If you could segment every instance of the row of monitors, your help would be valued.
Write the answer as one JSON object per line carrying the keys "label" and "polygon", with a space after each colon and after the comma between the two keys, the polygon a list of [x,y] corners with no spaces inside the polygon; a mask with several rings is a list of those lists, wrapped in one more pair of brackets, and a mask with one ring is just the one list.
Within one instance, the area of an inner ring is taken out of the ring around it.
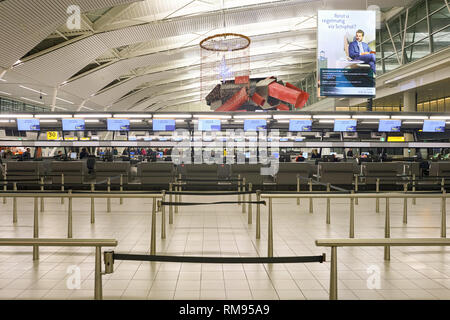
{"label": "row of monitors", "polygon": [[[198,122],[198,131],[221,131],[221,119],[200,119]],[[175,131],[176,127],[175,119],[153,119],[153,131]],[[357,120],[334,120],[334,132],[356,132]],[[307,132],[312,130],[312,120],[289,120],[289,131],[294,132]],[[130,128],[130,121],[126,119],[107,119],[107,130],[112,131],[128,131]],[[39,119],[17,119],[18,131],[36,131],[40,130],[40,123]],[[401,124],[401,120],[379,120],[378,132],[400,132]],[[444,132],[446,123],[444,120],[424,120],[422,132]],[[63,131],[74,131],[85,130],[85,121],[82,119],[63,119],[62,122]],[[244,120],[244,131],[261,131],[267,129],[267,121],[259,119]]]}

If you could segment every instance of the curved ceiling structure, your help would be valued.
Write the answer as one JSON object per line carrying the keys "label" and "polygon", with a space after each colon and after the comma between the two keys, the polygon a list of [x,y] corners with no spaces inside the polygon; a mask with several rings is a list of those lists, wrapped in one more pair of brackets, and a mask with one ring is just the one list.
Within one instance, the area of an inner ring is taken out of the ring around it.
{"label": "curved ceiling structure", "polygon": [[[320,0],[170,0],[72,0],[50,1],[7,0],[0,2],[0,17],[2,24],[0,39],[0,93],[32,104],[47,105],[53,109],[70,110],[128,110],[132,111],[181,110],[185,107],[209,110],[208,106],[200,100],[200,49],[198,44],[202,39],[217,33],[230,32],[243,33],[251,38],[250,57],[251,77],[276,76],[280,79],[297,82],[315,70],[316,31],[316,17],[318,9],[366,9],[371,3],[376,4],[384,10],[397,6],[404,6],[412,1],[402,0],[380,1]],[[70,16],[67,9],[70,5],[78,5],[82,12],[80,29],[72,30],[65,23]]]}

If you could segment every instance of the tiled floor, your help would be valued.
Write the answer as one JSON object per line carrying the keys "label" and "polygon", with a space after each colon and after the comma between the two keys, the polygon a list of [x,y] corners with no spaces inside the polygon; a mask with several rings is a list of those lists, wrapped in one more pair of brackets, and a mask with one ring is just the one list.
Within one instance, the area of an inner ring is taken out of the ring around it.
{"label": "tiled floor", "polygon": [[[116,261],[114,274],[103,276],[103,294],[106,299],[328,299],[329,279],[329,262],[324,263],[263,265],[152,263],[146,262]],[[339,299],[450,299],[450,247],[392,247],[390,262],[383,261],[383,247],[349,247],[338,249]],[[0,247],[0,299],[93,299],[94,277],[94,257],[92,248],[75,248],[41,247],[39,262],[32,262],[32,247]],[[167,225],[167,239],[160,240],[160,214],[158,213],[157,253],[173,255],[235,256],[265,256],[267,252],[267,207],[261,209],[261,240],[255,240],[255,224],[247,225],[247,216],[238,205],[181,207],[172,225]],[[274,256],[331,254],[329,248],[315,247],[314,240],[321,238],[347,238],[349,229],[349,200],[332,200],[330,225],[325,224],[326,200],[315,200],[313,214],[309,213],[308,201],[303,201],[298,207],[295,199],[274,200]],[[96,224],[90,225],[90,201],[76,198],[73,205],[73,238],[115,238],[120,243],[114,250],[121,253],[148,253],[150,245],[150,213],[152,205],[150,200],[125,199],[123,205],[112,199],[112,213],[106,213],[106,200],[96,200]],[[408,204],[408,225],[402,224],[403,200],[391,200],[391,237],[440,237],[440,200],[417,200],[417,205]],[[19,202],[18,223],[12,224],[12,202],[9,198],[7,204],[0,203],[0,232],[2,238],[32,238],[33,214],[33,199],[23,199]],[[355,237],[384,238],[384,199],[380,204],[381,212],[376,214],[374,200],[360,200],[355,209]],[[67,237],[67,200],[64,206],[56,199],[45,199],[45,212],[39,214],[40,238]],[[199,201],[236,200],[235,196],[219,198],[184,196],[183,201]],[[74,267],[79,267],[80,289],[73,289],[74,274],[67,271]],[[370,281],[374,270],[379,270],[379,281]],[[255,221],[256,207],[252,207]]]}

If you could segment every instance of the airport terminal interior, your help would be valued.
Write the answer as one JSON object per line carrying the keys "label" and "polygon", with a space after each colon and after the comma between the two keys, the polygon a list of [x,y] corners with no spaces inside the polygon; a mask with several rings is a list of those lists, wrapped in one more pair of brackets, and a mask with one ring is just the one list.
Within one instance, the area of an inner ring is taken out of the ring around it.
{"label": "airport terminal interior", "polygon": [[450,300],[450,241],[447,236],[447,208],[450,185],[450,0],[109,0],[32,1],[5,0],[0,3],[0,300]]}

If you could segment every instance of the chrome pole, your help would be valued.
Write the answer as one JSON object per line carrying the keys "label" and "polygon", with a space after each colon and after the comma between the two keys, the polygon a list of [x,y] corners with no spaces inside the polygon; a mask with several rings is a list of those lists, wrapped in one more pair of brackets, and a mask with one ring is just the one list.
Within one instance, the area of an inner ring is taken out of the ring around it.
{"label": "chrome pole", "polygon": [[269,202],[268,221],[268,257],[273,257],[273,227],[272,222],[273,224],[272,213],[272,198],[269,198]]}
{"label": "chrome pole", "polygon": [[[182,191],[182,176],[183,175],[179,174],[179,190],[181,194]],[[182,196],[183,195],[179,194],[179,202],[182,202]]]}
{"label": "chrome pole", "polygon": [[441,181],[441,191],[442,193],[445,189],[445,178],[442,178]]}
{"label": "chrome pole", "polygon": [[[91,224],[94,224],[95,222],[95,198],[93,194],[92,195],[90,200],[91,204]],[[92,182],[91,184],[91,193],[94,193],[95,191],[95,186]]]}
{"label": "chrome pole", "polygon": [[[386,207],[385,212],[386,210],[385,219],[385,238],[390,238],[390,210],[389,199],[387,196],[386,201]],[[384,251],[384,260],[390,260],[390,246],[385,246]]]}
{"label": "chrome pole", "polygon": [[[260,213],[261,206],[259,203],[257,204],[256,221],[256,239],[260,239],[261,233]],[[256,196],[257,202],[259,202],[261,199],[261,191],[259,190],[257,190]]]}
{"label": "chrome pole", "polygon": [[[330,198],[327,198],[327,204],[326,219],[326,223],[329,224],[330,224]],[[327,183],[327,192],[330,192],[330,183]]]}
{"label": "chrome pole", "polygon": [[338,284],[337,263],[337,247],[332,245],[331,250],[330,273],[330,288],[329,299],[332,300],[337,300],[338,298]]}
{"label": "chrome pole", "polygon": [[[404,197],[403,202],[403,223],[406,224],[407,224],[407,199],[408,198]],[[407,189],[407,184],[404,184],[404,191],[406,195]]]}
{"label": "chrome pole", "polygon": [[[61,192],[64,193],[64,173],[62,173],[61,176]],[[64,204],[64,198],[62,195],[61,200],[61,204]]]}
{"label": "chrome pole", "polygon": [[[380,201],[379,203],[379,199],[377,196],[376,201],[376,213],[379,213],[380,211],[379,207]],[[379,183],[380,181],[378,177],[376,180],[376,193],[379,193]]]}
{"label": "chrome pole", "polygon": [[94,299],[97,300],[102,300],[102,281],[101,264],[102,260],[101,259],[101,248],[100,246],[96,246],[95,257],[95,278]]}
{"label": "chrome pole", "polygon": [[[297,176],[297,193],[301,192],[300,191],[300,178],[301,177]],[[300,204],[300,198],[297,198],[297,206],[301,205]]]}
{"label": "chrome pole", "polygon": [[69,194],[68,201],[69,201],[68,206],[68,238],[72,238],[72,200],[71,193],[72,195],[72,190],[69,190],[68,193]]}
{"label": "chrome pole", "polygon": [[169,185],[169,193],[170,191],[169,198],[169,203],[170,201],[169,210],[169,224],[173,224],[173,214],[172,197],[172,193],[171,193],[173,189],[173,185],[171,182]]}
{"label": "chrome pole", "polygon": [[[357,174],[355,174],[355,193],[357,194],[359,190],[359,178]],[[358,205],[359,205],[359,201],[358,198],[355,198],[355,204]]]}
{"label": "chrome pole", "polygon": [[[13,223],[17,223],[18,219],[17,210],[17,198],[15,197],[13,197]],[[16,191],[17,191],[17,182],[14,182],[13,186],[13,190]]]}
{"label": "chrome pole", "polygon": [[[110,177],[108,177],[107,182],[107,192],[110,193],[111,191],[111,181]],[[111,211],[111,200],[108,196],[107,201],[107,212],[110,213]]]}
{"label": "chrome pole", "polygon": [[[248,213],[248,224],[252,224],[252,205],[251,200],[252,202],[252,197],[251,193],[250,194],[249,192],[249,196]],[[252,190],[252,183],[249,183],[249,189],[250,193]]]}
{"label": "chrome pole", "polygon": [[153,198],[152,212],[151,225],[151,246],[150,253],[151,255],[155,255],[156,249],[156,198]]}
{"label": "chrome pole", "polygon": [[[6,179],[7,181],[6,170],[6,165],[4,165],[3,178],[5,181],[3,183],[3,191],[7,192],[7,183]],[[6,197],[3,197],[3,204],[6,204],[7,202]]]}
{"label": "chrome pole", "polygon": [[441,207],[441,236],[442,238],[446,238],[446,190],[444,190],[442,198]]}
{"label": "chrome pole", "polygon": [[[123,176],[121,173],[120,178],[120,192],[123,192]],[[124,204],[123,203],[123,199],[121,196],[120,201],[120,205]]]}
{"label": "chrome pole", "polygon": [[[350,238],[354,238],[354,225],[355,221],[354,214],[354,199],[352,196],[350,199],[350,229],[349,236]],[[352,189],[352,194],[354,194],[354,192]]]}
{"label": "chrome pole", "polygon": [[[40,211],[43,212],[44,212],[45,208],[44,210],[44,197],[42,194],[42,197],[40,199]],[[43,193],[44,189],[44,177],[41,177],[40,180],[41,185],[40,189]]]}
{"label": "chrome pole", "polygon": [[[33,234],[33,238],[38,239],[39,237],[39,224],[38,205],[38,198],[36,197],[34,197],[34,215]],[[33,245],[33,260],[39,260],[39,246],[37,245]]]}
{"label": "chrome pole", "polygon": [[[175,212],[177,215],[178,211],[178,194],[176,193],[175,196]],[[176,192],[178,192],[179,188],[178,184],[178,180],[176,176],[175,178],[175,192]]]}
{"label": "chrome pole", "polygon": [[[165,239],[166,237],[166,231],[165,214],[165,205],[163,204],[161,204],[161,239]],[[166,191],[164,190],[162,190],[162,202],[165,202]]]}
{"label": "chrome pole", "polygon": [[238,196],[238,205],[241,205],[241,193],[240,195],[241,189],[241,177],[239,173],[238,178],[238,193],[239,191]]}
{"label": "chrome pole", "polygon": [[[246,197],[245,194],[246,193],[242,194],[242,202],[243,200],[242,207],[242,213],[245,214],[246,212],[246,206],[244,202],[246,201]],[[245,192],[246,190],[246,179],[244,176],[243,181],[242,192]]]}
{"label": "chrome pole", "polygon": [[[309,206],[309,212],[312,213],[313,213],[313,201],[312,197],[310,197]],[[313,191],[312,182],[312,178],[310,178],[309,181],[309,191],[311,192]]]}
{"label": "chrome pole", "polygon": [[[416,177],[414,173],[413,175],[413,181],[412,192],[416,192]],[[416,198],[413,198],[412,200],[412,204],[415,205],[416,205]]]}

